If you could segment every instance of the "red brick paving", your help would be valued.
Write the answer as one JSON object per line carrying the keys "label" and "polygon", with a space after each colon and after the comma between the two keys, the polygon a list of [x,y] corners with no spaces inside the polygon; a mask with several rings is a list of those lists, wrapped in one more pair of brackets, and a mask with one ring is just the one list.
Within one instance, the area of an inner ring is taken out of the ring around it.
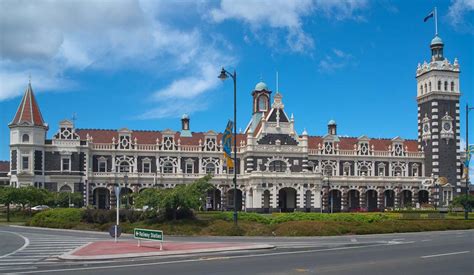
{"label": "red brick paving", "polygon": [[[137,253],[160,252],[160,246],[159,242],[140,241],[142,246],[138,247],[138,241],[120,241],[116,243],[112,241],[97,241],[99,242],[94,242],[72,253],[73,256],[92,256],[107,255],[130,254]],[[193,242],[163,242],[163,251],[181,251],[185,252],[190,250],[201,249],[240,247],[249,246],[245,243],[217,243],[203,242],[199,243]]]}

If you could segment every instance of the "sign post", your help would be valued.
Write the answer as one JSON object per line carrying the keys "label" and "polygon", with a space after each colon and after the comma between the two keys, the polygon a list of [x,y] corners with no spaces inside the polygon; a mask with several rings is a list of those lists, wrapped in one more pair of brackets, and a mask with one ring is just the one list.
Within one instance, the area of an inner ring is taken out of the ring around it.
{"label": "sign post", "polygon": [[163,231],[159,230],[142,229],[138,228],[134,228],[134,238],[138,240],[138,247],[142,246],[141,245],[141,240],[154,241],[159,241],[160,243],[160,250],[163,250],[163,237],[164,239]]}
{"label": "sign post", "polygon": [[115,188],[116,202],[116,222],[114,238],[115,238],[115,242],[117,242],[118,235],[119,219],[119,215],[120,197],[120,193],[121,189],[120,186],[116,186]]}

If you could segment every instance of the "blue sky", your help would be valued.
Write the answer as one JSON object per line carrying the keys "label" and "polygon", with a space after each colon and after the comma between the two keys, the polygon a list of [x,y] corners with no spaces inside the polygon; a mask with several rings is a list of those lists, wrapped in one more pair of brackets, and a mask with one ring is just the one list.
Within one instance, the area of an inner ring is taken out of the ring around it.
{"label": "blue sky", "polygon": [[[228,118],[232,117],[232,85],[230,81],[222,83],[217,79],[221,66],[238,72],[238,128],[245,128],[251,116],[251,90],[261,78],[275,92],[275,73],[279,72],[279,87],[287,113],[294,113],[298,134],[306,128],[310,135],[324,135],[329,118],[338,121],[338,134],[352,136],[416,138],[417,126],[415,73],[417,64],[430,58],[429,44],[434,35],[434,20],[423,24],[423,19],[434,6],[438,7],[440,35],[445,43],[445,55],[451,62],[457,56],[461,67],[462,138],[465,134],[464,106],[467,99],[474,105],[474,72],[473,43],[474,1],[275,1],[179,1],[175,3],[168,1],[36,1],[22,2],[1,0],[0,5],[1,58],[0,66],[0,159],[8,159],[9,130],[7,125],[12,120],[31,73],[32,84],[44,118],[50,125],[49,138],[56,132],[59,121],[77,112],[76,127],[114,129],[122,128],[160,130],[167,128],[179,130],[182,113],[191,114],[191,131],[224,130]],[[469,135],[474,139],[472,128]]]}

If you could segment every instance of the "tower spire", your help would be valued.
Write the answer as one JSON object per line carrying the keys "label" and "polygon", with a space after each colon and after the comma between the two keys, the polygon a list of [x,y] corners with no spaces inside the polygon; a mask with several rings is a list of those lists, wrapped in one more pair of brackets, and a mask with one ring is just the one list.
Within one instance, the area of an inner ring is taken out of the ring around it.
{"label": "tower spire", "polygon": [[30,82],[27,87],[21,102],[18,108],[15,116],[13,120],[9,126],[17,126],[21,125],[34,126],[38,126],[47,128],[48,126],[44,121],[39,107],[37,103],[32,89],[31,82]]}

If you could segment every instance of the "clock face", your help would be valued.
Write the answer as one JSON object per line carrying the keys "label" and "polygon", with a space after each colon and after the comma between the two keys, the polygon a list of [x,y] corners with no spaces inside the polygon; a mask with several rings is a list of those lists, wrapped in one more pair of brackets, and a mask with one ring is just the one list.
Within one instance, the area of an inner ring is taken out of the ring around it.
{"label": "clock face", "polygon": [[425,124],[423,130],[425,133],[429,131],[429,125],[427,124]]}
{"label": "clock face", "polygon": [[451,130],[451,124],[449,122],[445,122],[443,125],[444,130],[448,131]]}

